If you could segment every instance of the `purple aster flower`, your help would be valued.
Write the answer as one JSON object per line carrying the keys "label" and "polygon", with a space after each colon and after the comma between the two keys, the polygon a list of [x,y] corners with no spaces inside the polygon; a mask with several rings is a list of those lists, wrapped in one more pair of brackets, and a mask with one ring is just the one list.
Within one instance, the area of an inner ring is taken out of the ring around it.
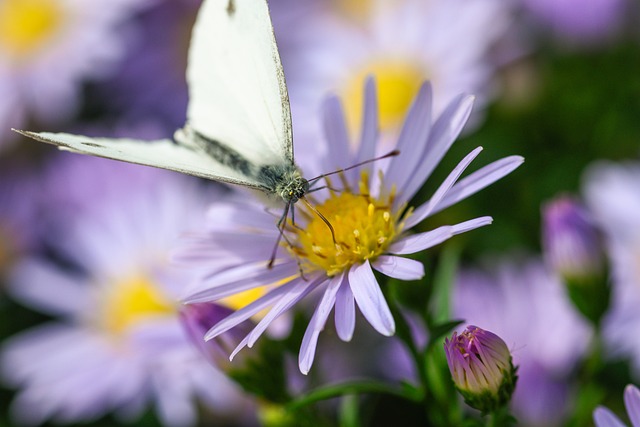
{"label": "purple aster flower", "polygon": [[[422,263],[402,256],[435,246],[456,235],[491,223],[491,217],[483,217],[417,234],[409,234],[410,230],[426,218],[465,198],[513,171],[524,161],[519,155],[501,159],[460,180],[460,176],[482,149],[476,148],[460,162],[426,203],[415,208],[407,208],[407,204],[418,191],[457,137],[470,113],[473,101],[471,96],[458,96],[434,122],[431,118],[431,86],[426,82],[420,89],[407,118],[397,144],[400,154],[385,163],[377,162],[365,168],[344,172],[331,187],[341,182],[341,191],[313,192],[315,208],[296,207],[296,225],[285,227],[286,246],[277,255],[273,268],[268,269],[269,256],[278,237],[273,215],[264,212],[264,207],[245,199],[233,204],[214,206],[209,215],[208,233],[194,239],[179,258],[207,269],[207,274],[186,293],[186,303],[213,301],[250,289],[267,286],[271,288],[268,293],[212,327],[205,337],[210,340],[270,306],[270,310],[233,352],[232,357],[245,346],[252,346],[270,323],[315,289],[322,288],[322,295],[304,336],[299,356],[299,369],[306,374],[312,365],[319,335],[334,307],[337,334],[343,340],[350,341],[354,329],[357,307],[376,331],[387,336],[395,333],[395,322],[373,271],[402,280],[416,280],[424,276]],[[366,86],[365,108],[361,142],[355,153],[350,150],[349,140],[341,105],[337,98],[331,96],[325,103],[324,118],[327,141],[324,156],[304,159],[306,153],[298,151],[297,159],[303,166],[314,161],[328,171],[372,158],[376,150],[378,124],[374,81],[369,79]],[[325,220],[332,225],[330,231]]]}
{"label": "purple aster flower", "polygon": [[578,201],[566,196],[556,199],[546,204],[543,209],[543,243],[546,259],[551,267],[566,280],[575,281],[589,280],[594,277],[600,278],[604,274],[605,260],[602,238],[588,212]]}
{"label": "purple aster flower", "polygon": [[125,54],[125,37],[131,34],[132,22],[128,19],[149,0],[98,0],[91,2],[68,0],[3,0],[0,4],[0,95],[0,143],[13,139],[8,130],[12,127],[19,127],[30,118],[51,122],[70,117],[78,108],[82,82],[103,78],[110,73]]}
{"label": "purple aster flower", "polygon": [[73,155],[56,158],[56,170],[65,177],[65,186],[49,189],[77,196],[76,210],[51,203],[43,212],[56,212],[59,207],[68,218],[55,221],[60,231],[50,244],[61,263],[39,256],[25,258],[14,268],[9,287],[10,295],[22,303],[55,319],[3,341],[0,363],[4,381],[19,390],[11,406],[11,417],[19,424],[38,424],[50,419],[63,424],[90,420],[110,412],[130,420],[139,416],[151,402],[164,426],[185,426],[194,424],[197,418],[196,401],[210,409],[212,414],[232,414],[246,404],[232,384],[200,355],[181,326],[177,296],[195,274],[169,264],[169,252],[183,228],[192,226],[204,211],[204,206],[212,193],[204,190],[196,179],[167,172],[99,159],[76,162]]}
{"label": "purple aster flower", "polygon": [[630,357],[635,377],[640,379],[640,340],[629,339],[629,332],[640,328],[640,313],[638,309],[640,302],[640,221],[640,163],[634,162],[619,164],[602,162],[590,167],[585,176],[584,193],[587,204],[597,224],[604,231],[611,268],[612,306],[604,322],[603,334],[609,348],[607,354],[610,358]]}
{"label": "purple aster flower", "polygon": [[[394,139],[409,109],[414,95],[424,81],[429,79],[434,88],[433,110],[437,117],[461,93],[472,93],[477,95],[475,117],[497,92],[493,77],[497,66],[490,58],[489,52],[505,35],[511,23],[510,5],[505,1],[483,0],[461,0],[349,1],[329,1],[333,6],[305,16],[305,26],[293,29],[295,35],[300,41],[290,57],[284,56],[293,112],[297,125],[297,134],[320,142],[321,126],[317,112],[326,93],[334,90],[344,99],[346,116],[352,130],[361,123],[362,114],[363,83],[369,74],[377,78],[379,95],[380,129],[383,135]],[[352,11],[359,15],[354,20]]]}
{"label": "purple aster flower", "polygon": [[549,202],[543,209],[543,243],[546,259],[551,268],[562,278],[566,285],[571,299],[580,312],[597,325],[609,306],[610,293],[607,274],[604,244],[600,231],[596,226],[585,207],[570,197],[564,196]]}
{"label": "purple aster flower", "polygon": [[[631,427],[640,427],[640,391],[635,385],[629,385],[625,388],[624,395],[624,401],[628,416],[631,422]],[[622,422],[607,408],[600,406],[593,412],[593,417],[596,427],[626,427],[626,425]]]}
{"label": "purple aster flower", "polygon": [[474,270],[464,270],[459,273],[452,298],[454,317],[463,319],[467,322],[482,325],[500,336],[512,349],[514,364],[518,366],[519,381],[510,405],[516,416],[524,425],[539,426],[550,426],[559,425],[570,409],[572,402],[567,376],[587,350],[591,335],[591,330],[586,322],[573,308],[559,279],[546,268],[542,262],[533,260],[525,263],[503,262],[492,274]]}
{"label": "purple aster flower", "polygon": [[517,377],[510,352],[506,344],[499,336],[475,326],[469,326],[459,334],[455,331],[450,339],[445,339],[444,347],[449,367],[455,386],[465,399],[466,403],[484,413],[492,412],[504,406],[508,403],[515,388]]}

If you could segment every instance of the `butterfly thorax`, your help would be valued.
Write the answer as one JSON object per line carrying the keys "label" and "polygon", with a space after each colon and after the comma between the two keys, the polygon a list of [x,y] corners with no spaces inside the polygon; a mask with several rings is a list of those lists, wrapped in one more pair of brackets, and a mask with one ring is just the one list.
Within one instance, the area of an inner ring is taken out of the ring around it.
{"label": "butterfly thorax", "polygon": [[295,203],[309,191],[309,182],[303,178],[300,172],[294,164],[284,164],[282,165],[266,165],[261,167],[259,174],[259,180],[264,183],[269,183],[273,192],[280,196],[286,203]]}

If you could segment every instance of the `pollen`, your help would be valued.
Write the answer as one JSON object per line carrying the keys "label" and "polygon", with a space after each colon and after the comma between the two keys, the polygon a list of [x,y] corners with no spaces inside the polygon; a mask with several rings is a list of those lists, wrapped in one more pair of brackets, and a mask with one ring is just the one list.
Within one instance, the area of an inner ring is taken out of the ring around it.
{"label": "pollen", "polygon": [[394,196],[393,192],[388,196],[375,198],[369,195],[368,180],[367,174],[363,173],[358,194],[348,191],[332,192],[328,199],[315,207],[332,227],[333,233],[325,221],[316,212],[306,211],[309,222],[303,227],[289,227],[297,235],[290,249],[301,262],[303,268],[311,271],[324,270],[328,276],[333,276],[347,269],[354,264],[373,259],[384,253],[390,244],[403,228],[400,218],[401,208],[396,214],[392,210]]}
{"label": "pollen", "polygon": [[142,275],[134,275],[126,279],[115,282],[106,288],[106,294],[101,297],[101,309],[97,311],[99,325],[109,334],[117,336],[121,335],[136,325],[151,318],[175,315],[176,309],[170,298],[162,293],[162,292],[151,279]]}
{"label": "pollen", "polygon": [[59,0],[1,0],[0,5],[0,48],[17,57],[25,56],[32,53],[42,47],[46,42],[57,34],[65,17],[65,12]]}

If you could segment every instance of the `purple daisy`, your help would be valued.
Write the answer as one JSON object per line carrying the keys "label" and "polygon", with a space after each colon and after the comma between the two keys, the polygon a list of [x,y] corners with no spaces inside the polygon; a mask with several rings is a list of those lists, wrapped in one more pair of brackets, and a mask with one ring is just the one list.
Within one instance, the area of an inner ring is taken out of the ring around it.
{"label": "purple daisy", "polygon": [[[402,256],[433,247],[456,235],[491,223],[491,217],[482,217],[418,234],[409,234],[410,230],[426,218],[463,199],[510,173],[523,162],[522,157],[512,156],[494,162],[463,179],[457,180],[483,148],[477,147],[459,163],[427,202],[415,208],[408,208],[408,203],[421,187],[458,136],[470,114],[474,98],[467,95],[459,95],[436,120],[432,121],[432,91],[429,82],[421,87],[411,107],[396,146],[400,154],[385,162],[375,162],[366,167],[339,174],[341,191],[313,192],[313,206],[296,206],[295,226],[288,225],[284,233],[287,243],[277,256],[273,268],[266,269],[278,233],[273,216],[266,213],[261,205],[245,200],[233,204],[217,205],[211,210],[207,233],[192,239],[178,258],[205,267],[205,275],[191,287],[184,300],[188,303],[213,301],[254,288],[268,286],[272,288],[265,295],[213,326],[204,337],[207,341],[271,306],[267,314],[240,343],[230,357],[246,346],[251,347],[272,321],[291,308],[314,289],[321,288],[323,293],[304,336],[299,356],[299,369],[306,374],[312,366],[319,335],[334,307],[336,331],[341,340],[350,341],[354,330],[357,307],[376,331],[387,336],[395,334],[395,322],[373,271],[401,280],[416,280],[424,277],[424,266],[419,262]],[[313,160],[329,170],[354,164],[374,157],[378,140],[377,98],[373,79],[367,79],[361,141],[355,152],[351,152],[345,118],[339,98],[329,96],[324,105],[324,121],[327,143],[324,154],[314,159],[304,159],[305,153],[299,150],[297,158],[303,166]],[[328,187],[336,186],[327,179]]]}
{"label": "purple daisy", "polygon": [[46,225],[54,224],[57,232],[49,235],[48,247],[56,259],[36,254],[22,258],[11,271],[7,291],[17,301],[53,319],[3,340],[0,346],[0,379],[17,391],[9,409],[12,420],[18,425],[36,425],[50,420],[57,423],[87,422],[111,412],[129,422],[142,415],[147,407],[153,405],[163,426],[188,426],[197,424],[200,406],[216,417],[235,417],[247,408],[246,401],[231,382],[198,353],[180,322],[180,305],[177,297],[195,273],[172,266],[167,258],[175,240],[185,227],[192,226],[204,211],[206,201],[220,194],[205,189],[193,178],[158,170],[93,158],[62,154],[52,162],[47,178],[49,198],[43,205],[40,217],[53,216],[54,220],[39,219]]}

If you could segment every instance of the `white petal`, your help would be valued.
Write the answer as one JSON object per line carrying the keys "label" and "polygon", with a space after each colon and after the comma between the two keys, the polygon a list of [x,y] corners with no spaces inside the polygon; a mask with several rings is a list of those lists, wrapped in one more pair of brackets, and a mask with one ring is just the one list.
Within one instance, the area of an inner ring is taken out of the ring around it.
{"label": "white petal", "polygon": [[265,262],[246,266],[242,266],[221,272],[212,277],[208,280],[203,281],[182,300],[185,303],[206,302],[213,301],[257,287],[270,285],[299,273],[299,268],[295,262],[287,262],[282,264],[276,265],[269,269]]}
{"label": "white petal", "polygon": [[352,267],[349,272],[349,283],[356,302],[361,311],[364,316],[374,328],[383,335],[390,336],[395,333],[395,323],[380,287],[376,280],[368,260],[365,263]]}
{"label": "white petal", "polygon": [[[432,93],[432,88],[430,82],[424,82],[415,97],[409,110],[399,137],[396,149],[400,151],[400,154],[391,160],[388,168],[385,174],[385,181],[395,184],[399,188],[404,189],[407,182],[417,171],[426,151],[431,127]],[[402,202],[407,201],[403,199]]]}
{"label": "white petal", "polygon": [[321,283],[325,282],[325,277],[321,276],[320,278],[310,282],[298,281],[298,286],[292,287],[284,294],[267,314],[256,326],[248,336],[248,346],[252,347],[260,336],[267,328],[269,324],[307,295]]}
{"label": "white petal", "polygon": [[455,184],[437,206],[432,210],[432,215],[474,194],[504,177],[513,171],[524,162],[524,158],[520,156],[510,156],[494,162],[472,173]]}
{"label": "white petal", "polygon": [[9,281],[10,285],[8,289],[13,297],[28,306],[51,315],[76,315],[91,308],[93,304],[92,297],[85,283],[87,279],[82,280],[45,261],[34,258],[28,258],[20,263],[14,268]]}
{"label": "white petal", "polygon": [[632,385],[628,385],[625,389],[624,396],[625,406],[633,427],[640,427],[640,390]]}
{"label": "white petal", "polygon": [[390,246],[388,251],[393,254],[401,255],[414,253],[437,245],[447,240],[453,236],[453,230],[451,226],[443,226],[431,231],[409,236],[395,242]]}
{"label": "white petal", "polygon": [[489,216],[484,216],[453,225],[453,231],[454,235],[455,235],[470,231],[480,227],[486,226],[492,224],[493,218]]}
{"label": "white petal", "polygon": [[463,233],[492,223],[492,218],[487,216],[470,220],[451,226],[443,226],[431,231],[406,237],[396,242],[389,247],[389,252],[398,255],[409,254],[421,251],[437,245],[447,240],[455,235]]}
{"label": "white petal", "polygon": [[461,175],[482,150],[482,147],[477,147],[462,160],[447,177],[442,183],[428,202],[425,203],[416,209],[412,216],[407,220],[405,226],[407,229],[412,227],[420,222],[430,215],[435,207],[437,206]]}
{"label": "white petal", "polygon": [[325,137],[328,145],[329,152],[327,157],[331,163],[327,165],[330,169],[335,169],[349,166],[349,162],[352,160],[348,150],[350,146],[349,141],[348,130],[345,122],[345,118],[342,104],[339,98],[335,96],[330,96],[324,100],[323,109],[323,113]]}
{"label": "white petal", "polygon": [[375,260],[372,265],[373,268],[390,277],[402,280],[418,280],[424,277],[424,267],[421,262],[403,257],[389,256],[382,255]]}
{"label": "white petal", "polygon": [[335,325],[337,334],[341,340],[347,342],[351,340],[355,327],[355,300],[349,285],[348,278],[346,274],[336,297],[335,312]]}
{"label": "white petal", "polygon": [[408,182],[402,188],[402,203],[411,199],[429,177],[435,168],[440,162],[462,130],[471,112],[473,104],[475,98],[470,95],[460,95],[453,101],[448,106],[445,110],[432,126],[427,147],[422,156],[419,166]]}
{"label": "white petal", "polygon": [[364,108],[364,112],[362,124],[361,139],[356,162],[360,162],[368,160],[375,156],[375,149],[379,131],[378,106],[375,79],[370,76],[366,79],[365,85]]}
{"label": "white petal", "polygon": [[597,407],[593,414],[594,423],[596,424],[596,427],[626,427],[610,410],[604,407]]}
{"label": "white petal", "polygon": [[309,371],[313,362],[317,345],[317,341],[320,333],[324,328],[328,317],[336,301],[336,296],[341,284],[343,280],[343,275],[339,275],[331,278],[321,300],[316,309],[304,334],[299,355],[299,367],[301,372],[306,375]]}
{"label": "white petal", "polygon": [[270,306],[278,299],[292,288],[299,286],[299,279],[293,281],[278,287],[244,307],[234,312],[213,326],[204,336],[204,340],[210,340],[236,326]]}

